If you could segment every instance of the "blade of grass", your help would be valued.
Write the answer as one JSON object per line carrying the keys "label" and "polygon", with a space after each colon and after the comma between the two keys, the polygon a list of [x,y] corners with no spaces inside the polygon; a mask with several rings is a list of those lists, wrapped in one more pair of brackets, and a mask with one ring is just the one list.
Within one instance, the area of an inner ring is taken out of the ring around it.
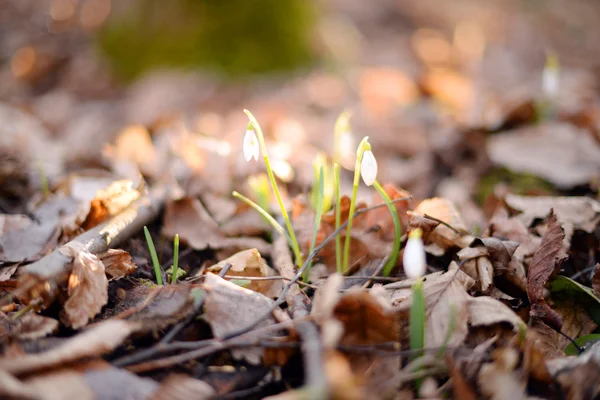
{"label": "blade of grass", "polygon": [[161,268],[153,241],[148,228],[144,225],[144,232],[152,260],[156,277],[157,285],[163,285],[162,274]]}
{"label": "blade of grass", "polygon": [[285,237],[289,244],[293,246],[292,240],[284,229],[272,216],[257,204],[248,198],[236,191],[232,191],[232,195],[237,198],[244,202],[258,212],[267,220],[278,233]]}
{"label": "blade of grass", "polygon": [[179,236],[180,235],[176,234],[174,240],[174,247],[173,262],[172,275],[171,282],[172,284],[176,283],[176,282],[178,278],[178,265],[179,259],[178,261],[179,255]]}
{"label": "blade of grass", "polygon": [[393,204],[391,198],[387,194],[384,189],[378,181],[375,181],[373,185],[376,189],[382,198],[391,214],[394,226],[394,238],[393,247],[389,257],[383,269],[383,275],[388,277],[394,267],[397,259],[400,247],[401,239],[401,227],[399,219],[396,208]]}
{"label": "blade of grass", "polygon": [[[316,207],[315,223],[314,226],[312,239],[310,247],[309,254],[311,254],[315,248],[317,235],[320,227],[321,220],[323,207],[324,189],[324,170],[322,165],[320,168],[318,182],[318,195]],[[306,283],[309,279],[309,275],[312,264],[312,260],[306,269],[304,274],[303,279]]]}
{"label": "blade of grass", "polygon": [[[334,184],[336,204],[335,207],[335,228],[337,231],[340,227],[341,221],[341,214],[340,179],[340,166],[337,162],[334,165]],[[343,272],[342,261],[342,253],[341,236],[337,234],[335,238],[336,260],[336,266],[337,272],[341,274]]]}

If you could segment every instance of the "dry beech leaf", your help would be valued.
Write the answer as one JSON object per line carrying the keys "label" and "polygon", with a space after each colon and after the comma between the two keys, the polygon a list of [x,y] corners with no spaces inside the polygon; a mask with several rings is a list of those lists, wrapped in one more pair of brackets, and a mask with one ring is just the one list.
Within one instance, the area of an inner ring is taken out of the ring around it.
{"label": "dry beech leaf", "polygon": [[103,314],[102,318],[108,318],[112,317],[134,321],[138,321],[142,323],[141,330],[147,332],[162,329],[181,320],[192,312],[194,300],[194,291],[201,290],[199,285],[172,285],[154,286],[150,287],[146,284],[142,283],[137,283],[133,288],[126,290],[124,297],[117,300],[112,308]]}
{"label": "dry beech leaf", "polygon": [[[268,277],[277,275],[273,269],[268,266],[266,262],[261,256],[257,249],[249,249],[237,253],[230,257],[221,261],[208,269],[209,272],[217,273],[227,264],[232,264],[227,275],[239,276],[262,277]],[[278,297],[283,287],[283,283],[281,279],[276,280],[258,281],[250,281],[246,288],[263,294],[268,297]]]}
{"label": "dry beech leaf", "polygon": [[[439,272],[426,275],[424,283],[424,292],[426,300],[426,307],[427,313],[425,341],[427,347],[437,347],[443,345],[451,324],[451,318],[453,314],[455,330],[447,344],[451,346],[460,345],[464,340],[468,332],[468,325],[469,317],[468,304],[470,297],[466,291],[476,283],[468,275],[458,269],[457,265],[453,262],[446,273]],[[412,299],[412,291],[409,287],[393,291],[392,299],[393,305],[398,305],[403,309],[409,309]],[[394,284],[385,285],[391,290],[396,285],[404,286],[414,280],[405,280]]]}
{"label": "dry beech leaf", "polygon": [[197,199],[187,197],[182,199],[168,202],[166,207],[162,232],[166,237],[173,237],[178,233],[182,242],[197,250],[204,250],[208,248],[217,249],[236,249],[257,248],[261,254],[269,254],[269,247],[267,243],[261,239],[257,238],[244,237],[238,238],[228,238],[223,235],[218,225],[212,218],[203,206]]}
{"label": "dry beech leaf", "polygon": [[419,214],[424,217],[428,216],[436,218],[451,226],[454,230],[440,223],[428,236],[427,251],[435,255],[443,255],[447,249],[452,247],[465,248],[474,238],[469,235],[464,223],[454,205],[448,200],[441,198],[430,198],[422,201],[413,211],[414,214]]}
{"label": "dry beech leaf", "polygon": [[600,373],[600,343],[596,342],[582,354],[577,357],[566,357],[557,358],[548,361],[549,368],[553,375],[567,395],[567,399],[596,399],[600,393],[600,382],[597,378]]}
{"label": "dry beech leaf", "polygon": [[62,369],[57,371],[52,371],[34,376],[26,380],[21,381],[9,374],[0,371],[0,394],[2,398],[37,399],[49,400],[70,399],[93,400],[97,398],[92,391],[86,384],[81,374],[73,370],[68,370]]}
{"label": "dry beech leaf", "polygon": [[41,338],[57,331],[60,323],[55,319],[34,314],[28,314],[23,316],[17,320],[8,317],[4,314],[0,312],[0,338],[7,338],[5,337],[16,338],[22,340],[31,340]]}
{"label": "dry beech leaf", "polygon": [[534,254],[529,269],[527,284],[527,292],[531,305],[530,315],[541,319],[547,324],[556,329],[561,329],[562,321],[561,317],[549,307],[544,298],[543,292],[544,286],[552,275],[554,275],[562,262],[566,260],[567,256],[564,246],[564,240],[565,234],[552,209],[548,221],[548,228],[542,239],[541,245]]}
{"label": "dry beech leaf", "polygon": [[469,297],[467,304],[469,312],[469,323],[473,326],[487,326],[499,323],[507,323],[515,327],[525,326],[523,320],[503,303],[498,300],[485,296],[480,297]]}
{"label": "dry beech leaf", "polygon": [[120,180],[112,183],[105,189],[98,190],[93,200],[91,200],[90,209],[81,226],[85,230],[93,228],[117,214],[126,208],[141,195],[139,191],[133,187],[132,181],[128,180]]}
{"label": "dry beech leaf", "polygon": [[565,240],[569,244],[574,230],[582,230],[588,233],[593,233],[600,222],[600,202],[588,197],[569,197],[521,196],[509,194],[504,199],[507,205],[512,209],[521,212],[513,218],[521,220],[526,227],[530,227],[535,219],[545,219],[552,208],[565,232]]}
{"label": "dry beech leaf", "polygon": [[569,124],[552,122],[519,129],[492,136],[487,140],[487,151],[492,161],[496,164],[517,172],[530,173],[545,179],[557,186],[565,189],[586,183],[600,175],[600,145],[596,143],[586,131]]}
{"label": "dry beech leaf", "polygon": [[147,129],[140,125],[133,125],[126,128],[120,133],[115,142],[114,146],[107,146],[105,150],[106,155],[113,159],[116,164],[134,163],[144,175],[154,177],[159,176],[160,172],[161,164],[158,160],[158,155],[149,133]]}
{"label": "dry beech leaf", "polygon": [[29,374],[41,370],[67,364],[81,359],[100,356],[109,352],[120,346],[127,337],[139,329],[140,325],[134,322],[119,320],[109,320],[94,325],[50,350],[34,354],[27,354],[14,358],[4,357],[0,358],[0,371],[4,371],[14,375]]}
{"label": "dry beech leaf", "polygon": [[127,251],[119,249],[110,249],[106,252],[98,255],[98,257],[104,265],[106,274],[110,277],[111,280],[118,279],[131,274],[137,269],[137,265],[134,262],[131,256]]}
{"label": "dry beech leaf", "polygon": [[[572,338],[575,338],[587,335],[593,332],[597,326],[587,313],[586,309],[576,302],[572,300],[558,302],[553,306],[553,310],[563,322],[560,330],[566,335]],[[536,332],[540,339],[539,346],[544,353],[547,359],[564,356],[564,348],[570,343],[568,339],[540,320],[534,320],[531,329]]]}
{"label": "dry beech leaf", "polygon": [[201,380],[193,378],[183,374],[170,374],[161,382],[160,386],[147,400],[185,400],[194,399],[201,400],[214,398],[215,394],[215,390],[207,383]]}
{"label": "dry beech leaf", "polygon": [[596,295],[600,296],[600,263],[597,263],[595,266],[593,275],[592,280],[592,287]]}
{"label": "dry beech leaf", "polygon": [[101,261],[96,256],[85,249],[84,245],[74,242],[64,246],[60,249],[61,253],[65,255],[73,258],[71,271],[68,280],[67,294],[69,298],[65,303],[61,312],[61,321],[75,330],[87,324],[89,320],[99,313],[108,300],[108,281],[105,274],[105,268]]}
{"label": "dry beech leaf", "polygon": [[[260,318],[270,309],[274,302],[269,298],[259,293],[241,287],[225,280],[212,273],[206,273],[203,286],[206,290],[207,294],[204,305],[204,317],[210,324],[215,337],[219,338],[248,325]],[[258,348],[232,350],[233,357],[242,358],[253,364],[259,364],[261,360],[262,349]],[[257,327],[265,327],[275,323],[271,317],[260,322]],[[251,339],[253,335],[244,335],[243,337]]]}
{"label": "dry beech leaf", "polygon": [[494,350],[493,354],[494,362],[483,365],[480,370],[478,378],[479,387],[483,394],[494,400],[522,399],[526,398],[526,382],[515,370],[518,364],[519,358],[519,353],[514,349],[508,348]]}
{"label": "dry beech leaf", "polygon": [[121,398],[134,399],[147,399],[156,391],[159,386],[157,382],[149,378],[140,377],[133,373],[126,370],[110,366],[108,363],[104,362],[105,365],[99,362],[97,367],[88,367],[84,366],[85,369],[80,376],[86,384],[92,391],[94,395],[94,399],[117,399]]}

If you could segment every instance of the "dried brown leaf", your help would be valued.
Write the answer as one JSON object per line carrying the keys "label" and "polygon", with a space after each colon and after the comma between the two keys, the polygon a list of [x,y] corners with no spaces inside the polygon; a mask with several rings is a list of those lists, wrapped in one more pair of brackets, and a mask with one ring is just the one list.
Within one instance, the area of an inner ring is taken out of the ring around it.
{"label": "dried brown leaf", "polygon": [[119,249],[110,249],[106,252],[98,255],[98,257],[105,267],[105,271],[111,280],[118,279],[131,274],[137,269],[137,265],[134,262],[131,256],[127,251]]}
{"label": "dried brown leaf", "polygon": [[[207,294],[204,305],[205,319],[210,323],[215,337],[219,338],[248,325],[263,317],[273,304],[273,300],[259,293],[244,288],[227,281],[213,274],[207,273],[203,287],[207,290]],[[258,348],[233,350],[232,354],[237,358],[243,358],[252,364],[257,364],[261,361],[262,349]],[[261,321],[256,327],[265,327],[274,323],[272,317]],[[252,334],[243,336],[251,340]]]}
{"label": "dried brown leaf", "polygon": [[16,375],[29,374],[40,370],[54,367],[90,357],[96,357],[111,351],[121,344],[131,334],[139,329],[140,325],[129,321],[115,320],[109,320],[97,324],[69,339],[52,349],[38,353],[22,355],[17,358],[4,357],[0,359],[0,370]]}
{"label": "dried brown leaf", "polygon": [[215,396],[215,390],[208,384],[201,380],[193,378],[183,374],[171,374],[161,382],[160,387],[147,400],[185,400],[192,399],[202,400],[212,398]]}
{"label": "dried brown leaf", "polygon": [[187,197],[182,199],[167,202],[162,232],[165,236],[173,238],[178,233],[182,242],[197,250],[203,250],[208,248],[217,249],[238,249],[257,248],[261,254],[268,254],[270,249],[267,243],[261,239],[245,237],[239,238],[229,238],[224,236],[218,225],[212,218],[203,206],[197,199]]}
{"label": "dried brown leaf", "polygon": [[526,397],[526,383],[515,370],[519,359],[519,354],[515,349],[509,348],[503,348],[493,351],[494,362],[483,365],[479,373],[478,380],[479,386],[482,392],[492,400],[500,400],[521,399]]}
{"label": "dried brown leaf", "polygon": [[[250,249],[241,251],[209,268],[209,272],[217,273],[227,264],[232,264],[227,275],[238,276],[261,277],[267,277],[276,275],[275,271],[267,265],[266,261],[261,256],[257,249]],[[268,297],[278,297],[283,287],[283,283],[280,278],[275,280],[259,281],[250,281],[246,288],[263,294]]]}
{"label": "dried brown leaf", "polygon": [[490,137],[487,142],[487,150],[490,157],[493,162],[514,171],[534,174],[551,182],[555,185],[562,188],[569,188],[586,183],[600,175],[600,146],[583,130],[568,124],[554,122],[515,130]]}
{"label": "dried brown leaf", "polygon": [[[450,346],[459,345],[464,341],[468,332],[468,323],[469,319],[468,302],[470,297],[466,291],[476,283],[468,275],[458,269],[457,264],[451,263],[448,272],[427,274],[424,284],[424,292],[426,300],[426,310],[427,314],[426,327],[426,347],[441,347],[445,342],[451,323],[451,316],[453,315],[455,329],[448,343]],[[401,309],[408,309],[412,300],[412,291],[409,287],[393,291],[392,304],[399,305]],[[407,280],[385,286],[390,289],[397,285],[406,286],[412,280]]]}
{"label": "dried brown leaf", "polygon": [[86,325],[90,319],[99,313],[108,300],[108,281],[106,277],[104,264],[95,255],[87,251],[83,244],[73,242],[62,247],[60,251],[65,255],[73,258],[72,267],[68,280],[67,294],[69,298],[65,303],[61,312],[61,321],[66,325],[76,329]]}
{"label": "dried brown leaf", "polygon": [[132,181],[128,180],[119,180],[111,183],[107,188],[99,190],[91,201],[90,209],[81,226],[84,230],[91,229],[127,208],[131,203],[140,197],[140,193],[133,185]]}
{"label": "dried brown leaf", "polygon": [[527,284],[527,292],[531,305],[530,316],[542,319],[545,323],[556,329],[561,329],[562,321],[561,317],[549,307],[544,298],[543,294],[545,285],[549,279],[558,269],[561,263],[566,260],[567,256],[564,246],[564,240],[565,234],[552,209],[548,221],[548,228],[542,239],[541,245],[534,254],[529,269]]}
{"label": "dried brown leaf", "polygon": [[58,321],[52,318],[42,316],[35,314],[28,314],[21,317],[20,319],[14,320],[1,313],[0,314],[0,338],[16,338],[22,340],[28,340],[37,339],[45,336],[58,330],[59,325]]}
{"label": "dried brown leaf", "polygon": [[467,302],[470,317],[469,318],[469,323],[474,326],[486,326],[499,323],[507,323],[511,325],[515,328],[524,326],[524,323],[519,316],[500,301],[487,296],[483,296],[481,297],[470,297]]}

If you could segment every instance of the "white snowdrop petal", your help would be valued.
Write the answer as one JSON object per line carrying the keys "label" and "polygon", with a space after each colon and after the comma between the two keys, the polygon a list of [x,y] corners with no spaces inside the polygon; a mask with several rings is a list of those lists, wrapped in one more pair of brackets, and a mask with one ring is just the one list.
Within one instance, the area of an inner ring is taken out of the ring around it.
{"label": "white snowdrop petal", "polygon": [[403,263],[404,271],[408,278],[415,278],[423,276],[426,271],[426,258],[423,243],[421,238],[413,237],[409,237],[403,255]]}
{"label": "white snowdrop petal", "polygon": [[244,137],[243,144],[243,151],[245,160],[248,161],[253,158],[258,161],[259,147],[258,140],[254,131],[252,130],[247,130]]}
{"label": "white snowdrop petal", "polygon": [[377,163],[372,151],[368,150],[363,153],[363,157],[361,163],[361,168],[360,172],[364,182],[367,186],[371,186],[375,182],[377,175],[378,168]]}
{"label": "white snowdrop petal", "polygon": [[542,80],[542,84],[544,93],[549,97],[555,97],[558,95],[559,87],[559,73],[558,68],[554,67],[547,67],[543,69]]}

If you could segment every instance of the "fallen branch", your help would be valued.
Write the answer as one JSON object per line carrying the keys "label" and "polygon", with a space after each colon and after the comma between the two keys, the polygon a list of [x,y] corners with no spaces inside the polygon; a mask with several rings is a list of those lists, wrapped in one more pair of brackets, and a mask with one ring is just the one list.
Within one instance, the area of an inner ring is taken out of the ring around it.
{"label": "fallen branch", "polygon": [[61,252],[63,247],[75,244],[79,247],[83,246],[88,251],[93,254],[99,254],[119,245],[142,229],[146,225],[156,218],[167,197],[167,189],[163,186],[152,189],[149,194],[136,200],[124,210],[107,221],[80,235],[67,244],[58,248],[38,261],[25,267],[19,285],[17,296],[26,303],[41,296],[47,306],[53,299],[55,294],[53,289],[65,283],[71,266],[72,259]]}

